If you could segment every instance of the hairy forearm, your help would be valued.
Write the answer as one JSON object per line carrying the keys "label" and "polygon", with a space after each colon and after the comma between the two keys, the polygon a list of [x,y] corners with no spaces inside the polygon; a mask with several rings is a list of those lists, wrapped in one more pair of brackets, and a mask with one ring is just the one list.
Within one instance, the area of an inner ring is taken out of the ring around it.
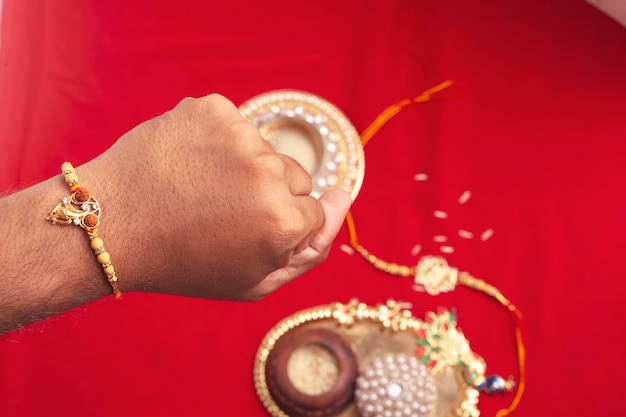
{"label": "hairy forearm", "polygon": [[98,265],[94,259],[83,231],[79,227],[60,225],[54,225],[46,220],[47,215],[64,196],[68,195],[69,191],[59,175],[30,188],[7,197],[0,200],[0,237],[0,269],[2,276],[0,287],[0,333],[13,329],[23,324],[43,318],[92,300],[107,294],[109,290]]}

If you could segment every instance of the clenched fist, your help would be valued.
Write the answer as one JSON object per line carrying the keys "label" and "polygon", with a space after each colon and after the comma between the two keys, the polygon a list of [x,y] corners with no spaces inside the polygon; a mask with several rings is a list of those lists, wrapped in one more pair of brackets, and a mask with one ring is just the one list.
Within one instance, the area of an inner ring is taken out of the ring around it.
{"label": "clenched fist", "polygon": [[[289,157],[275,152],[271,144],[263,139],[257,129],[244,119],[233,104],[222,96],[213,94],[202,98],[182,100],[175,108],[138,126],[122,137],[105,153],[76,169],[82,184],[98,197],[102,207],[100,233],[115,265],[122,291],[148,291],[213,299],[254,300],[261,298],[323,261],[351,203],[349,195],[343,190],[330,190],[318,200],[309,195],[312,187],[311,178],[299,164]],[[0,224],[5,243],[0,243],[0,267],[10,275],[4,288],[12,288],[5,300],[0,294],[0,321],[29,321],[52,310],[61,310],[107,294],[110,290],[83,236],[76,230],[46,224],[13,226],[15,218],[24,217],[23,208],[30,207],[31,217],[44,216],[57,199],[68,193],[60,175],[36,186],[0,200],[0,209],[5,213]],[[24,257],[64,259],[52,265],[41,260],[24,278],[19,258]],[[12,285],[24,279],[36,281],[42,285]],[[64,248],[48,244],[55,241],[68,242]],[[68,250],[73,262],[66,261]],[[26,317],[20,310],[33,313]]]}

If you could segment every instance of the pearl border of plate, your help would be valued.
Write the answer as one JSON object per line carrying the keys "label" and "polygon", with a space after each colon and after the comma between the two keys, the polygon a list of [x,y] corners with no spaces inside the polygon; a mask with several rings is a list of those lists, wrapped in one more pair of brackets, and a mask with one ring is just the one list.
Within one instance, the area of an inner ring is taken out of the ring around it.
{"label": "pearl border of plate", "polygon": [[311,195],[317,198],[326,191],[333,188],[341,188],[350,193],[353,202],[357,196],[363,182],[365,167],[364,152],[356,129],[342,111],[328,101],[314,94],[297,90],[275,90],[255,96],[239,106],[240,113],[256,127],[260,129],[266,124],[280,118],[297,120],[307,124],[313,128],[319,136],[323,144],[323,154],[319,169],[313,180],[313,190]]}

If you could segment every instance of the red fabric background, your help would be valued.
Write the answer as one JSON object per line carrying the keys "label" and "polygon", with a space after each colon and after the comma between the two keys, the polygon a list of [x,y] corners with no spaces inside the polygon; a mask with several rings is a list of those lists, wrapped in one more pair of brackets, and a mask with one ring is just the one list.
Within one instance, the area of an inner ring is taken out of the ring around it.
{"label": "red fabric background", "polygon": [[[451,78],[466,89],[462,98],[412,107],[393,119],[366,148],[366,180],[353,209],[362,244],[384,259],[414,264],[413,245],[423,244],[422,253],[440,254],[431,236],[445,233],[457,251],[446,256],[449,262],[496,285],[524,312],[528,365],[527,389],[517,416],[614,416],[622,407],[626,370],[623,252],[626,241],[625,172],[626,30],[583,1],[532,1],[437,2],[416,0],[382,2],[128,1],[44,1],[4,0],[0,77],[0,192],[14,190],[55,174],[64,160],[79,164],[95,157],[132,126],[174,106],[183,97],[220,92],[238,104],[254,95],[277,88],[297,88],[317,93],[340,106],[361,132],[385,106]],[[412,291],[410,280],[391,278],[338,249],[348,238],[344,229],[325,264],[261,302],[246,305],[145,294],[125,294],[122,303],[105,299],[0,338],[0,416],[135,416],[266,415],[253,390],[252,363],[261,338],[278,320],[303,308],[356,297],[373,305],[391,297],[412,302],[417,316],[438,306],[457,307],[459,323],[475,350],[486,358],[489,372],[517,375],[512,317],[488,297],[463,288],[436,298]],[[487,417],[510,402],[510,395],[481,397],[480,408]],[[491,227],[496,232],[490,240],[462,240],[455,234],[460,227],[478,234]],[[450,213],[446,221],[432,217],[436,208]],[[456,200],[467,189],[473,194],[464,206]],[[413,181],[416,173],[428,173],[428,182]]]}

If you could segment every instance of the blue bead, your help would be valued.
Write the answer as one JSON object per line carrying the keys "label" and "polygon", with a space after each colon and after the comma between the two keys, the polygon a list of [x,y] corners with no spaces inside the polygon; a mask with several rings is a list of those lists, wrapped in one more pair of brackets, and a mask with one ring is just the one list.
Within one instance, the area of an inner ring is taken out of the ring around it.
{"label": "blue bead", "polygon": [[504,379],[498,375],[491,375],[486,377],[486,385],[485,391],[489,393],[497,393],[501,392],[504,388],[505,386]]}

